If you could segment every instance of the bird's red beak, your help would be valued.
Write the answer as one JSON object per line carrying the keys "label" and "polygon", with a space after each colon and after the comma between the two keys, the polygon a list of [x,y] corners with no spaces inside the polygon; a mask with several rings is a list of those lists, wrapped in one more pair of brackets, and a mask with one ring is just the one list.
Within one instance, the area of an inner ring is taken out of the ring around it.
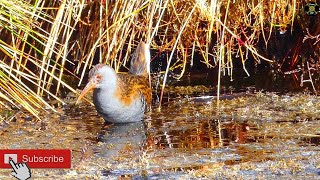
{"label": "bird's red beak", "polygon": [[77,105],[83,97],[87,94],[93,89],[96,87],[97,83],[94,79],[90,79],[90,80],[81,93],[76,102]]}

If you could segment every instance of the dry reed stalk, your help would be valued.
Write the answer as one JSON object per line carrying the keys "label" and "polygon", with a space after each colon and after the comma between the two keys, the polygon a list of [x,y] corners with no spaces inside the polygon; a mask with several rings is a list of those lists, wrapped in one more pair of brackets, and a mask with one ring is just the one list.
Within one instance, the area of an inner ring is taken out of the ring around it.
{"label": "dry reed stalk", "polygon": [[[17,107],[23,107],[40,120],[39,113],[47,108],[54,110],[54,108],[45,101],[43,97],[44,92],[51,97],[63,103],[64,102],[49,90],[53,80],[55,80],[58,84],[62,84],[72,91],[77,92],[62,80],[62,76],[57,77],[56,74],[57,66],[60,66],[60,73],[64,69],[63,65],[65,61],[62,61],[62,66],[59,60],[55,60],[52,65],[52,56],[56,54],[58,58],[62,56],[57,53],[60,50],[56,47],[63,47],[60,43],[57,42],[52,46],[48,44],[53,44],[56,34],[49,34],[43,27],[43,23],[50,26],[53,19],[52,17],[43,11],[45,4],[38,1],[33,5],[23,1],[17,1],[13,2],[9,1],[1,0],[0,4],[2,8],[0,12],[3,16],[0,22],[1,28],[1,32],[10,36],[2,36],[0,43],[0,48],[5,55],[0,61],[0,68],[2,80],[0,84],[2,88],[2,96],[5,94],[8,98],[10,103]],[[35,85],[37,88],[36,94],[33,89],[26,85],[26,83]],[[64,27],[65,23],[58,22],[60,26]],[[36,72],[39,68],[40,73]],[[45,50],[41,49],[46,46]],[[55,30],[61,32],[61,27],[60,30]],[[57,93],[59,88],[58,87],[56,93]]]}

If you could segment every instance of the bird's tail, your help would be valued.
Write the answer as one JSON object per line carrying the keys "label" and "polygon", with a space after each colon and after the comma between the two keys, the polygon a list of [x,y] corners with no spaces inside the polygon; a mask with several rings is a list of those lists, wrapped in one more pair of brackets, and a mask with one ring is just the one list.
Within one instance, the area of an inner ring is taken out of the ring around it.
{"label": "bird's tail", "polygon": [[149,75],[150,71],[150,50],[149,45],[141,41],[138,45],[132,58],[129,72],[136,75],[145,76],[147,77]]}

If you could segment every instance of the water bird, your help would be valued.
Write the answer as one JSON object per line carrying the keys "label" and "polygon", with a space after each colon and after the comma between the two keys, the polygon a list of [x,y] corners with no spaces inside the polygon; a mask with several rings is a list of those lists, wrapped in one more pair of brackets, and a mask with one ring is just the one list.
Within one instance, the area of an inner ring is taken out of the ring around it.
{"label": "water bird", "polygon": [[150,107],[151,101],[151,90],[148,79],[150,68],[150,54],[149,45],[143,42],[140,42],[137,47],[133,55],[131,60],[129,72],[125,73],[124,72],[116,73],[116,71],[108,65],[100,64],[95,65],[89,72],[89,81],[81,93],[76,103],[76,104],[89,92],[93,89],[93,102],[98,113],[104,118],[105,122],[114,123],[124,123],[137,122],[143,120],[144,114],[147,107]]}

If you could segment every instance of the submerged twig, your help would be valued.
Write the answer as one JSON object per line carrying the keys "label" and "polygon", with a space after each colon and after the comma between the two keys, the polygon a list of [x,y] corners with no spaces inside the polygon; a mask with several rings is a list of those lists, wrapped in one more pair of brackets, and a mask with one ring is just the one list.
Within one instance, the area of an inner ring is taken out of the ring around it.
{"label": "submerged twig", "polygon": [[320,34],[314,36],[310,34],[308,27],[307,29],[306,27],[307,35],[304,36],[306,37],[304,37],[302,42],[304,43],[307,39],[315,39],[316,41],[312,44],[315,45],[320,41]]}

